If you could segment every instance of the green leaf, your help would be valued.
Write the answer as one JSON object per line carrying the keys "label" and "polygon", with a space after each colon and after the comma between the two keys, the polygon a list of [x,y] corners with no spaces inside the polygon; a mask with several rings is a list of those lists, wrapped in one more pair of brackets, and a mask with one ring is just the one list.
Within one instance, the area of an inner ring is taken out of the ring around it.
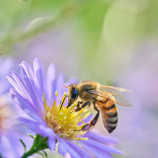
{"label": "green leaf", "polygon": [[40,135],[35,135],[34,140],[34,144],[38,144],[41,137]]}
{"label": "green leaf", "polygon": [[47,155],[46,151],[43,151],[43,152],[45,156],[45,158],[48,158],[48,153]]}
{"label": "green leaf", "polygon": [[34,139],[34,136],[30,134],[27,135]]}
{"label": "green leaf", "polygon": [[19,139],[22,144],[24,148],[24,152],[26,152],[26,146],[22,139]]}

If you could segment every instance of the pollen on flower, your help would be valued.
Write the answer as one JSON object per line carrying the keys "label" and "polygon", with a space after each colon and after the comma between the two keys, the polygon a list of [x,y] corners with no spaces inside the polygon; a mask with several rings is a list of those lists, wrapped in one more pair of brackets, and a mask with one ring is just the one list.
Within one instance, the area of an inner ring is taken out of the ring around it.
{"label": "pollen on flower", "polygon": [[[80,130],[85,124],[82,120],[86,118],[90,113],[87,112],[87,109],[84,108],[79,111],[75,112],[76,104],[74,104],[68,108],[64,106],[61,106],[64,104],[65,100],[65,93],[64,93],[60,103],[59,105],[56,105],[56,101],[57,91],[55,94],[55,98],[52,106],[47,106],[47,104],[44,95],[42,99],[43,101],[44,109],[43,116],[43,120],[46,122],[47,126],[51,128],[59,137],[71,140],[84,140],[88,138],[86,138],[79,137],[86,133]],[[77,125],[80,123],[81,123],[81,125]]]}

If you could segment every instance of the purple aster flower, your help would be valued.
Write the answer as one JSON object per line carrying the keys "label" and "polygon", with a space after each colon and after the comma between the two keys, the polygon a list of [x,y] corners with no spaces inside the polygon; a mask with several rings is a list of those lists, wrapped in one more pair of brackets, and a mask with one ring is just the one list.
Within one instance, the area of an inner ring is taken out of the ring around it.
{"label": "purple aster flower", "polygon": [[[81,110],[77,112],[72,112],[77,105],[73,105],[69,108],[66,108],[67,100],[65,102],[65,88],[63,87],[64,83],[64,77],[60,74],[58,78],[56,77],[56,73],[54,65],[50,65],[47,72],[47,77],[45,77],[43,69],[39,60],[35,59],[33,62],[33,68],[25,62],[21,62],[20,66],[22,70],[22,78],[14,72],[7,75],[8,81],[12,84],[13,88],[11,91],[13,100],[27,113],[27,117],[21,117],[20,121],[26,125],[29,129],[35,133],[48,138],[47,142],[50,149],[53,150],[57,149],[60,155],[69,157],[69,156],[77,158],[78,157],[93,157],[108,158],[112,157],[113,152],[116,154],[121,152],[112,146],[117,143],[116,139],[90,132],[84,133],[86,132],[79,131],[84,124],[83,120],[85,120],[89,114],[86,109]],[[61,107],[62,102],[64,105]]]}
{"label": "purple aster flower", "polygon": [[21,144],[19,140],[20,136],[24,138],[22,134],[22,129],[19,125],[19,123],[17,120],[17,113],[16,113],[18,109],[15,108],[11,103],[11,99],[8,94],[10,85],[8,81],[6,80],[5,75],[7,73],[10,71],[13,65],[13,60],[9,58],[2,58],[1,56],[0,61],[0,68],[1,66],[0,73],[0,155],[3,157],[12,158],[16,158],[20,157],[20,153],[21,155],[23,151],[23,147]]}

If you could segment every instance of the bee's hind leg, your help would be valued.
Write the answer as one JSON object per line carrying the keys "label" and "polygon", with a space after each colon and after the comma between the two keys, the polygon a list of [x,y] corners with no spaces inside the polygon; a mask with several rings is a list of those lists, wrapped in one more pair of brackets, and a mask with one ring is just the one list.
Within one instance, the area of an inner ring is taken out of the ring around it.
{"label": "bee's hind leg", "polygon": [[88,101],[86,101],[80,108],[79,104],[83,103],[82,102],[78,102],[78,105],[75,111],[75,112],[79,111],[84,108],[89,104],[91,103]]}
{"label": "bee's hind leg", "polygon": [[84,131],[82,132],[87,131],[89,130],[89,129],[95,125],[99,117],[100,113],[99,109],[96,107],[95,102],[93,102],[94,106],[94,108],[97,112],[97,113],[93,119],[88,123],[84,125],[81,129],[81,131]]}

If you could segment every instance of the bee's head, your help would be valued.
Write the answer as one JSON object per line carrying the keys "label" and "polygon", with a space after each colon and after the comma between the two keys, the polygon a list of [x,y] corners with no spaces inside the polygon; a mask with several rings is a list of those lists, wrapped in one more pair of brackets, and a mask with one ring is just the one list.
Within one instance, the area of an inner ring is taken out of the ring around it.
{"label": "bee's head", "polygon": [[68,88],[68,95],[67,93],[68,97],[68,107],[72,105],[77,99],[78,97],[78,93],[77,86],[75,84],[71,84],[67,86],[64,87]]}

